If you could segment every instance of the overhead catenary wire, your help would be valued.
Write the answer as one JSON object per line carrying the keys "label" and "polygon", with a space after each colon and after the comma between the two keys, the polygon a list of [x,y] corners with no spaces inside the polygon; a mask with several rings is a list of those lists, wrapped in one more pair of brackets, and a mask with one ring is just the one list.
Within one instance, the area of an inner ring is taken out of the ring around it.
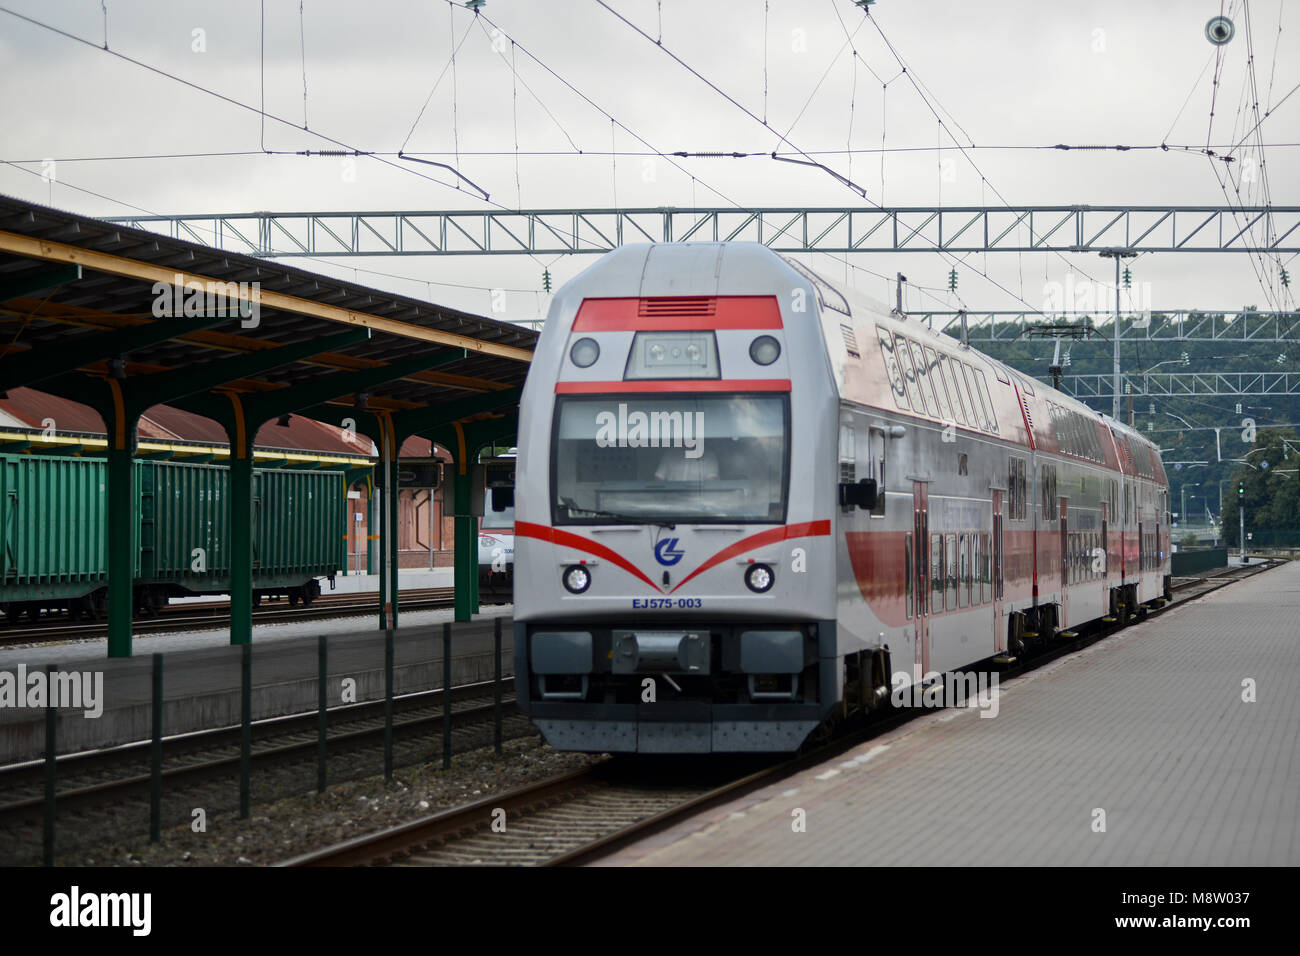
{"label": "overhead catenary wire", "polygon": [[[136,58],[113,50],[101,51],[146,71],[162,77],[240,109],[262,117],[263,123],[268,119],[296,130],[302,129],[295,122],[180,76]],[[457,189],[456,185],[426,174],[380,155],[360,150],[350,144],[317,130],[307,129],[302,131],[332,144],[355,155],[366,155],[391,168],[446,188]],[[99,51],[99,46],[77,35],[0,5],[0,12]],[[458,170],[444,164],[421,160],[414,160],[446,169],[460,180],[471,182]],[[503,211],[511,211],[505,206],[484,195],[483,201]],[[574,243],[584,242],[579,236],[570,235]]]}

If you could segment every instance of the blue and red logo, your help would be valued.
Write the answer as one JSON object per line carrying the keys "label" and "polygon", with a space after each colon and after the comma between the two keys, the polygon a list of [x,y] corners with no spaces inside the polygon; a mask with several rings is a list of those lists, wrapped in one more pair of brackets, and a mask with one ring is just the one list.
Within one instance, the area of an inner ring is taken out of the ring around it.
{"label": "blue and red logo", "polygon": [[654,551],[656,561],[665,566],[673,566],[680,562],[686,552],[678,547],[679,538],[674,537],[659,541],[655,546]]}

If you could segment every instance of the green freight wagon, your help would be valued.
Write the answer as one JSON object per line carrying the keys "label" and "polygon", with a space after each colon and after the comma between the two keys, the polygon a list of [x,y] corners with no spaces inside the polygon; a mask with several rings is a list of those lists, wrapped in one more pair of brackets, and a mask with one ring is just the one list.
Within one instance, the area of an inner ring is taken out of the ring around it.
{"label": "green freight wagon", "polygon": [[[0,525],[0,603],[11,620],[25,613],[34,619],[41,610],[68,610],[72,617],[103,615],[107,588],[105,543],[106,469],[103,460],[19,455],[2,455],[4,524]],[[177,596],[228,593],[230,584],[228,470],[220,466],[142,460],[136,463],[135,588],[136,608],[149,614]],[[340,568],[346,524],[346,484],[342,473],[258,468],[253,475],[253,564],[254,604],[264,597],[287,596],[291,604],[308,603],[321,592],[317,577],[333,578]]]}
{"label": "green freight wagon", "polygon": [[[0,605],[11,622],[26,613],[34,620],[43,608],[67,608],[73,616],[102,616],[106,599],[106,547],[107,467],[103,459],[69,458],[6,454],[0,457]],[[138,557],[134,573],[139,574]]]}

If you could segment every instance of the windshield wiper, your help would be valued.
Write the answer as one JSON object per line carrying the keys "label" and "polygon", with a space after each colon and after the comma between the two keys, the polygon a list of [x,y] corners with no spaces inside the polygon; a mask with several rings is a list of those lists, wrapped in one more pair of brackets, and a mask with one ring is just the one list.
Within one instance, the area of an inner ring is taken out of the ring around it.
{"label": "windshield wiper", "polygon": [[612,512],[599,509],[590,509],[577,506],[573,499],[561,497],[561,501],[569,511],[571,518],[575,511],[590,515],[605,517],[623,523],[640,525],[645,524],[655,525],[671,531],[675,529],[675,523],[662,519],[656,519],[646,516],[631,515]]}

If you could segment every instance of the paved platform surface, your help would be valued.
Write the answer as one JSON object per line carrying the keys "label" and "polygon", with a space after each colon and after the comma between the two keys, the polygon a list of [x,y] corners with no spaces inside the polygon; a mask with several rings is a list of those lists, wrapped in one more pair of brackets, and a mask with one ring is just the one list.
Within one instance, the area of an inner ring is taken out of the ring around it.
{"label": "paved platform surface", "polygon": [[[82,709],[60,708],[58,752],[63,753],[106,746],[149,737],[151,730],[151,641],[140,641],[134,658],[108,660],[100,646],[8,648],[0,656],[0,671],[16,675],[21,664],[30,672],[52,662],[61,671],[103,675],[102,716],[88,718]],[[240,720],[242,648],[210,644],[164,653],[164,725],[166,734],[228,726]],[[314,634],[268,638],[256,633],[252,645],[253,719],[308,711],[318,707],[318,637]],[[384,635],[373,623],[348,620],[349,631],[329,635],[327,666],[331,704],[342,703],[343,679],[353,678],[357,702],[382,699],[384,688]],[[513,675],[513,647],[510,609],[486,605],[474,621],[453,625],[452,684],[490,680],[495,672],[493,616],[502,616],[502,673]],[[397,694],[442,687],[442,624],[399,627],[394,644],[394,687]],[[43,708],[0,706],[0,763],[33,759],[44,751]]]}
{"label": "paved platform surface", "polygon": [[[1300,562],[1293,562],[1217,591],[1002,686],[997,717],[982,719],[974,709],[931,712],[826,764],[656,835],[602,861],[603,865],[1290,865],[1300,864]],[[1256,702],[1243,702],[1243,680],[1255,681]],[[795,809],[806,812],[806,832],[794,832]],[[1093,832],[1098,809],[1105,812],[1105,832]]]}

